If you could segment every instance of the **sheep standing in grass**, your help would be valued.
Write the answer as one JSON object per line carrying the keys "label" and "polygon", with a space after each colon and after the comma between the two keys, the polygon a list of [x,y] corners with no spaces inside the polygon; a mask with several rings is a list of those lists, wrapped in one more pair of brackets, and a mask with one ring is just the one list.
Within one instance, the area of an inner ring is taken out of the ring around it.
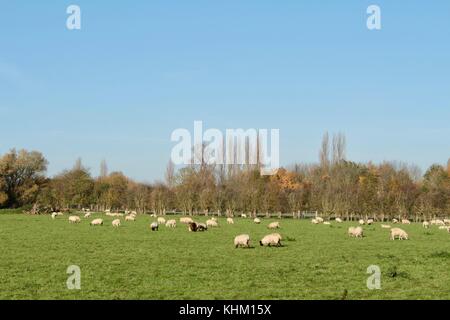
{"label": "sheep standing in grass", "polygon": [[165,218],[161,217],[160,216],[157,220],[158,224],[165,224],[166,222]]}
{"label": "sheep standing in grass", "polygon": [[318,219],[312,219],[311,222],[313,224],[318,224],[320,223],[316,220]]}
{"label": "sheep standing in grass", "polygon": [[394,218],[392,221],[395,225],[396,224],[400,222],[398,220]]}
{"label": "sheep standing in grass", "polygon": [[218,227],[218,225],[217,221],[211,219],[206,221],[206,226],[209,227]]}
{"label": "sheep standing in grass", "polygon": [[262,221],[258,218],[255,218],[254,221],[255,224],[260,224],[261,222]]}
{"label": "sheep standing in grass", "polygon": [[278,236],[274,234],[272,234],[265,236],[260,242],[260,246],[281,246],[281,237]]}
{"label": "sheep standing in grass", "polygon": [[435,222],[436,225],[439,226],[445,226],[445,222],[443,220],[437,219]]}
{"label": "sheep standing in grass", "polygon": [[100,219],[95,219],[91,221],[90,225],[93,226],[103,225],[103,219],[102,219],[98,218]]}
{"label": "sheep standing in grass", "polygon": [[69,216],[69,222],[72,223],[79,223],[81,221],[79,216]]}
{"label": "sheep standing in grass", "polygon": [[430,223],[426,221],[425,220],[422,224],[423,228],[428,229],[430,225]]}
{"label": "sheep standing in grass", "polygon": [[443,220],[446,225],[450,225],[450,219],[445,219]]}
{"label": "sheep standing in grass", "polygon": [[364,225],[365,223],[366,222],[362,219],[360,219],[359,222],[360,225]]}
{"label": "sheep standing in grass", "polygon": [[154,223],[151,223],[150,227],[152,231],[158,231],[158,226],[159,226],[157,222],[152,222]]}
{"label": "sheep standing in grass", "polygon": [[324,222],[324,219],[320,217],[316,217],[316,220],[319,224]]}
{"label": "sheep standing in grass", "polygon": [[126,215],[128,216],[125,216],[125,221],[135,221],[135,217],[130,215]]}
{"label": "sheep standing in grass", "polygon": [[412,223],[407,219],[402,219],[401,223],[406,225],[410,225]]}
{"label": "sheep standing in grass", "polygon": [[363,238],[363,229],[360,227],[350,227],[348,230],[348,232],[349,236],[357,238]]}
{"label": "sheep standing in grass", "polygon": [[55,212],[54,211],[51,215],[52,219],[55,219],[56,218],[58,214]]}
{"label": "sheep standing in grass", "polygon": [[247,215],[245,214],[241,214],[242,219],[243,218],[247,218]]}
{"label": "sheep standing in grass", "polygon": [[367,225],[372,225],[374,222],[374,220],[372,219],[368,219],[367,221]]}
{"label": "sheep standing in grass", "polygon": [[280,228],[280,223],[278,222],[273,222],[268,225],[268,229],[276,229]]}
{"label": "sheep standing in grass", "polygon": [[180,220],[180,223],[185,224],[189,224],[195,222],[191,219],[193,218],[187,217],[182,217],[178,220]]}
{"label": "sheep standing in grass", "polygon": [[114,227],[118,227],[122,224],[121,223],[120,219],[116,219],[112,221],[112,226]]}
{"label": "sheep standing in grass", "polygon": [[241,247],[245,247],[248,248],[250,243],[250,236],[246,234],[244,234],[235,237],[234,242],[235,248]]}
{"label": "sheep standing in grass", "polygon": [[231,218],[227,218],[227,223],[230,224],[234,224],[234,220]]}
{"label": "sheep standing in grass", "polygon": [[176,220],[175,220],[171,219],[173,220],[168,220],[166,223],[166,227],[175,228],[176,226]]}
{"label": "sheep standing in grass", "polygon": [[188,225],[188,228],[189,232],[196,232],[197,230],[197,223],[196,223],[192,221],[192,223],[191,221]]}
{"label": "sheep standing in grass", "polygon": [[84,218],[88,218],[91,217],[91,213],[89,212],[87,212],[84,216]]}
{"label": "sheep standing in grass", "polygon": [[342,223],[344,221],[342,219],[338,218],[337,218],[334,220],[338,223]]}
{"label": "sheep standing in grass", "polygon": [[206,224],[202,223],[198,223],[197,226],[197,231],[201,232],[203,231],[207,231],[208,227]]}
{"label": "sheep standing in grass", "polygon": [[408,240],[408,234],[403,230],[399,228],[392,228],[391,231],[391,240],[395,240],[397,237],[400,240]]}

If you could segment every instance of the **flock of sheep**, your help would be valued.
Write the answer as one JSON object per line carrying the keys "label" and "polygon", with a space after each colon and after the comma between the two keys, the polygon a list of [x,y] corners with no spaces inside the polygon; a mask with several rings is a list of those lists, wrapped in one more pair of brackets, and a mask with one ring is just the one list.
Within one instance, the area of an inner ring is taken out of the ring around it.
{"label": "flock of sheep", "polygon": [[[195,222],[191,217],[181,217],[179,220],[180,223],[188,226],[189,232],[204,232],[211,228],[218,228],[219,224],[216,218],[212,218],[203,223]],[[119,213],[111,213],[108,209],[104,215],[117,218],[112,221],[112,227],[121,227],[121,217],[126,221],[135,221],[137,216],[136,211],[125,211],[125,214]],[[356,238],[364,238],[364,231],[362,226],[375,224],[373,219],[364,220],[360,219],[359,226],[353,227],[349,227],[348,232],[348,236]],[[166,220],[165,218],[152,215],[157,220],[150,224],[151,231],[158,231],[160,225],[164,225],[168,228],[176,228],[178,222],[174,219]],[[278,233],[273,233],[265,236],[259,241],[261,246],[282,246],[281,242],[282,236]],[[381,224],[381,228],[386,229],[390,229],[390,239],[409,240],[408,234],[402,228],[394,228],[389,225]],[[439,229],[446,230],[450,233],[450,219],[438,220],[440,219],[434,219],[429,222],[425,220],[422,224],[423,228],[427,229],[434,225],[439,227]],[[243,247],[250,248],[250,236],[247,234],[242,234],[235,237],[234,242],[235,248]],[[317,225],[321,224],[326,225],[331,225],[331,221],[325,221],[322,217],[317,217],[311,220],[311,223]],[[82,219],[78,216],[72,214],[69,218],[69,223],[80,223]],[[90,222],[90,226],[96,226],[103,225],[103,219],[97,218]],[[400,224],[408,225],[412,223],[406,219],[399,220],[393,219],[392,224]],[[280,222],[273,222],[267,225],[267,229],[280,229]],[[85,219],[91,218],[91,213],[89,209],[83,209]],[[53,212],[51,216],[53,220],[58,216],[64,215],[60,212]],[[230,217],[226,219],[228,225],[234,225],[234,219]],[[256,224],[261,224],[261,219],[256,218],[252,221]],[[336,223],[343,223],[343,219],[337,218],[333,221]],[[247,218],[244,214],[241,218]]]}
{"label": "flock of sheep", "polygon": [[[349,227],[348,232],[348,236],[358,238],[363,238],[364,234],[363,230],[362,225],[372,225],[374,222],[373,218],[366,221],[362,219],[358,221],[360,226],[354,227]],[[390,239],[393,240],[397,239],[402,240],[408,240],[409,238],[408,234],[403,229],[399,228],[393,228],[389,225],[381,224],[381,228],[386,229],[390,229]],[[447,230],[450,234],[450,219],[438,220],[440,219],[434,219],[429,222],[425,220],[422,224],[422,226],[427,229],[431,226],[434,225],[438,226],[440,230]],[[311,224],[318,224],[331,225],[331,222],[326,221],[322,218],[318,217],[311,220]],[[392,221],[393,224],[400,224],[409,225],[412,223],[407,219],[403,219],[400,221],[394,218]],[[343,223],[342,219],[336,217],[335,222],[338,223]]]}

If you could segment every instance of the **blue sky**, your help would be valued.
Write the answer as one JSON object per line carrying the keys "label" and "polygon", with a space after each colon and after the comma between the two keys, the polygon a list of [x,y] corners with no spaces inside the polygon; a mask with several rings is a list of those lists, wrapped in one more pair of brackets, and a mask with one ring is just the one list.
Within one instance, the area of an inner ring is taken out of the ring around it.
{"label": "blue sky", "polygon": [[[423,170],[433,163],[445,163],[450,156],[450,1],[443,1],[379,1],[268,1],[264,0],[194,1],[30,1],[2,1],[0,12],[0,154],[14,147],[42,151],[49,161],[49,176],[71,166],[79,156],[95,175],[102,159],[106,159],[110,170],[119,170],[138,180],[149,181],[162,178],[173,144],[169,134],[178,127],[193,130],[193,120],[202,120],[205,128],[280,128],[281,164],[317,161],[322,133],[343,131],[347,136],[347,157],[355,162],[395,160],[417,163]],[[71,4],[80,5],[82,13],[82,29],[77,31],[66,30],[66,7]],[[366,9],[371,3],[381,6],[382,31],[369,31],[366,27]]]}

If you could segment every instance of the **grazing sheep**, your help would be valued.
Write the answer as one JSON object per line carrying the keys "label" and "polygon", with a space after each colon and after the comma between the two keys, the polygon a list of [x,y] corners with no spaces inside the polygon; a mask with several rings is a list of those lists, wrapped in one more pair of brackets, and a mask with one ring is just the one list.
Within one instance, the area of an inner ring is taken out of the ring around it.
{"label": "grazing sheep", "polygon": [[175,228],[176,226],[176,220],[168,220],[166,223],[166,227]]}
{"label": "grazing sheep", "polygon": [[327,221],[328,222],[324,222],[323,225],[327,225],[330,226],[331,224],[331,223]]}
{"label": "grazing sheep", "polygon": [[165,218],[161,217],[160,216],[157,220],[158,224],[165,224],[166,222]]}
{"label": "grazing sheep", "polygon": [[368,225],[372,225],[374,222],[374,220],[372,219],[368,219],[366,224]]}
{"label": "grazing sheep", "polygon": [[316,217],[316,221],[319,223],[323,223],[324,221],[324,219],[320,217]]}
{"label": "grazing sheep", "polygon": [[319,224],[319,220],[318,222],[317,219],[312,219],[311,222],[313,224]]}
{"label": "grazing sheep", "polygon": [[114,227],[118,227],[122,224],[121,223],[120,219],[116,219],[112,221],[112,226]]}
{"label": "grazing sheep", "polygon": [[422,225],[424,227],[422,228],[428,229],[430,225],[430,223],[426,221],[424,221]]}
{"label": "grazing sheep", "polygon": [[348,232],[349,236],[357,238],[363,238],[363,229],[360,227],[350,227],[348,230]]}
{"label": "grazing sheep", "polygon": [[262,221],[258,218],[255,218],[254,221],[255,224],[260,224],[261,222]]}
{"label": "grazing sheep", "polygon": [[192,219],[193,218],[187,217],[183,217],[179,219],[180,223],[187,224],[194,222]]}
{"label": "grazing sheep", "polygon": [[128,216],[125,216],[125,221],[135,221],[135,217],[130,215],[126,215]]}
{"label": "grazing sheep", "polygon": [[242,219],[243,218],[247,218],[247,215],[245,214],[241,214]]}
{"label": "grazing sheep", "polygon": [[260,242],[260,246],[281,246],[281,237],[278,236],[274,234],[269,234],[271,235],[266,235]]}
{"label": "grazing sheep", "polygon": [[359,222],[360,225],[364,225],[365,223],[366,222],[362,219],[360,219]]}
{"label": "grazing sheep", "polygon": [[69,216],[69,222],[72,223],[79,223],[81,221],[79,216]]}
{"label": "grazing sheep", "polygon": [[442,220],[439,219],[435,221],[435,224],[438,226],[445,226],[445,222]]}
{"label": "grazing sheep", "polygon": [[55,219],[56,218],[58,214],[55,212],[54,211],[51,215],[52,219]]}
{"label": "grazing sheep", "polygon": [[392,228],[391,231],[391,240],[395,240],[395,238],[398,238],[400,240],[408,240],[408,234],[403,230],[399,228]]}
{"label": "grazing sheep", "polygon": [[217,221],[217,218],[213,217],[212,216],[211,220],[216,221]]}
{"label": "grazing sheep", "polygon": [[58,216],[62,216],[65,215],[61,212],[58,212],[57,215]]}
{"label": "grazing sheep", "polygon": [[389,229],[392,227],[390,225],[386,225],[382,224],[381,227],[381,228],[385,229]]}
{"label": "grazing sheep", "polygon": [[242,247],[247,247],[248,249],[250,242],[250,236],[246,234],[244,234],[235,237],[234,242],[235,248]]}
{"label": "grazing sheep", "polygon": [[342,219],[338,218],[337,218],[334,220],[338,223],[342,223],[344,221]]}
{"label": "grazing sheep", "polygon": [[90,222],[91,227],[92,226],[103,225],[103,219],[102,219],[98,218],[100,219],[95,219]]}
{"label": "grazing sheep", "polygon": [[206,224],[202,223],[198,223],[197,226],[197,231],[201,232],[203,231],[207,231],[208,227]]}
{"label": "grazing sheep", "polygon": [[273,222],[268,225],[268,229],[276,229],[280,228],[280,223],[278,222]]}
{"label": "grazing sheep", "polygon": [[88,211],[84,216],[84,218],[89,218],[91,215],[90,211],[89,213]]}
{"label": "grazing sheep", "polygon": [[445,219],[443,220],[445,224],[450,225],[450,219]]}
{"label": "grazing sheep", "polygon": [[401,223],[404,224],[409,225],[412,223],[407,219],[402,219]]}
{"label": "grazing sheep", "polygon": [[150,227],[152,231],[158,231],[158,226],[159,226],[157,222],[152,222],[154,223],[151,223]]}
{"label": "grazing sheep", "polygon": [[188,228],[189,232],[196,232],[197,230],[197,223],[196,223],[192,221],[192,223],[191,221],[188,225]]}
{"label": "grazing sheep", "polygon": [[442,230],[449,230],[450,228],[450,226],[439,226],[439,229]]}
{"label": "grazing sheep", "polygon": [[206,226],[209,227],[217,227],[219,226],[217,222],[217,221],[211,219],[206,221]]}
{"label": "grazing sheep", "polygon": [[230,224],[234,224],[234,220],[231,218],[227,218],[227,223]]}
{"label": "grazing sheep", "polygon": [[395,225],[396,224],[400,222],[398,220],[394,218],[392,221]]}

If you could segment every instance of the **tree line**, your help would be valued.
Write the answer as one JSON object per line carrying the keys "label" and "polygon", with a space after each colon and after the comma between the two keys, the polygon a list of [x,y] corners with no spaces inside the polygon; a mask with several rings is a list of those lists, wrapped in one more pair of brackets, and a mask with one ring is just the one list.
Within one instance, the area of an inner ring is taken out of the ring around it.
{"label": "tree line", "polygon": [[277,174],[270,176],[262,176],[257,165],[211,165],[206,162],[177,169],[169,162],[165,175],[165,181],[150,184],[137,182],[120,172],[108,172],[106,162],[102,161],[99,176],[95,178],[79,159],[72,168],[65,170],[53,177],[46,177],[47,161],[38,151],[12,150],[0,157],[0,208],[32,208],[35,213],[87,208],[100,211],[108,209],[116,211],[129,209],[144,213],[154,213],[162,215],[174,211],[192,215],[217,213],[231,215],[245,213],[251,216],[273,213],[296,213],[306,211],[317,211],[324,217],[340,217],[346,219],[356,219],[360,217],[371,217],[377,219],[391,219],[395,217],[406,217],[419,220],[450,215],[450,159],[446,166],[437,164],[430,166],[422,176],[417,166],[394,162],[374,163],[358,163],[347,160],[345,156],[345,137],[339,133],[331,138],[325,133],[319,155],[319,162],[314,164],[296,164],[279,170]]}

